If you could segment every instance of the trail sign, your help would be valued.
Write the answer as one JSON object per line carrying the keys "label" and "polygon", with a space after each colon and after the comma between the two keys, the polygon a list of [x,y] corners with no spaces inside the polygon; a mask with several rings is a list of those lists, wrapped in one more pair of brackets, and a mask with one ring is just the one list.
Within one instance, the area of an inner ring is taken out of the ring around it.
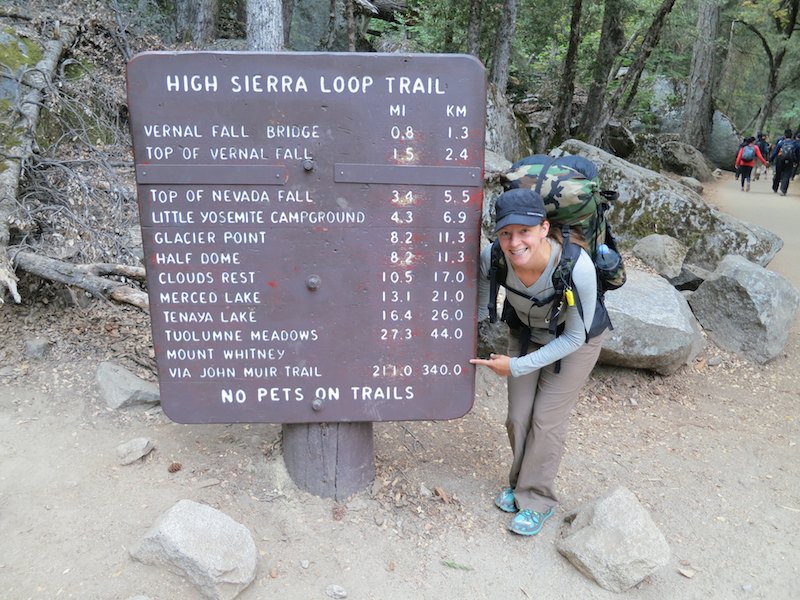
{"label": "trail sign", "polygon": [[484,69],[472,56],[422,55],[185,52],[140,54],[129,62],[127,78],[139,205],[147,270],[153,335],[163,409],[177,422],[262,422],[287,423],[440,419],[459,417],[472,408],[475,370],[468,362],[475,350],[477,262],[482,200],[485,103]]}

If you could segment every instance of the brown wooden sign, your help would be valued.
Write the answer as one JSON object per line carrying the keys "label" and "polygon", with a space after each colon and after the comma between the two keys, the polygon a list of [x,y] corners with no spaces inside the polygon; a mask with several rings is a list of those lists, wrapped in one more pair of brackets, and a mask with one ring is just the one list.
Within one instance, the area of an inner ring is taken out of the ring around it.
{"label": "brown wooden sign", "polygon": [[481,213],[485,107],[484,67],[472,57],[451,55],[204,53],[142,53],[128,63],[128,91],[140,214],[147,265],[153,335],[163,409],[177,422],[263,422],[282,423],[446,419],[464,415],[474,403],[474,369],[468,362],[475,352],[477,262]]}

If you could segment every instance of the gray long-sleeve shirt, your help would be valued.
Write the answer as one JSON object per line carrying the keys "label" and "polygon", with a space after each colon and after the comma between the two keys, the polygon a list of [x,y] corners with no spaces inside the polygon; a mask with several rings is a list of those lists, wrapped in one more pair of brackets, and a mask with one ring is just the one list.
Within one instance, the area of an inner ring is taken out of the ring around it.
{"label": "gray long-sleeve shirt", "polygon": [[[550,334],[548,319],[552,303],[539,307],[529,300],[513,293],[507,293],[507,297],[522,322],[531,328],[531,340],[543,346],[521,357],[512,357],[510,364],[512,376],[520,376],[534,371],[563,358],[581,347],[586,341],[586,334],[592,325],[597,299],[597,284],[595,267],[587,253],[582,250],[572,273],[573,291],[580,299],[583,313],[582,319],[577,306],[566,307],[566,301],[559,317],[559,323],[564,323],[564,332],[557,337]],[[553,294],[552,276],[560,258],[561,248],[556,241],[546,238],[551,245],[550,261],[539,279],[530,286],[525,286],[515,274],[513,268],[509,268],[506,280],[508,286],[523,292],[535,298],[546,298]],[[489,316],[488,308],[490,287],[488,276],[491,260],[491,245],[487,245],[480,254],[480,276],[478,284],[478,319],[483,320]]]}

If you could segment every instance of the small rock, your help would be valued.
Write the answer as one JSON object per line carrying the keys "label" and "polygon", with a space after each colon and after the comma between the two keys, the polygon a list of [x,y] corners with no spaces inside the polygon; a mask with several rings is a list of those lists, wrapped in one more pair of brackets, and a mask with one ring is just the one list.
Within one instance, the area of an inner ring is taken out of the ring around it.
{"label": "small rock", "polygon": [[300,564],[303,569],[308,569],[310,565],[310,561],[308,560],[302,560],[300,563]]}
{"label": "small rock", "polygon": [[29,358],[42,358],[51,344],[49,340],[42,338],[33,338],[24,341],[25,351],[25,355]]}
{"label": "small rock", "polygon": [[748,593],[752,593],[753,591],[753,585],[748,583],[749,584],[743,584],[741,587],[744,592]]}
{"label": "small rock", "polygon": [[154,448],[154,444],[150,439],[141,437],[142,438],[135,438],[118,446],[116,449],[120,464],[127,465],[136,461],[147,455]]}
{"label": "small rock", "polygon": [[347,597],[347,593],[345,589],[337,585],[333,584],[326,587],[326,595],[332,598],[337,599],[343,599]]}
{"label": "small rock", "polygon": [[692,569],[686,568],[682,568],[678,570],[678,571],[681,575],[685,577],[690,579],[693,578],[696,573],[697,572]]}
{"label": "small rock", "polygon": [[721,365],[723,361],[722,357],[718,355],[715,356],[708,359],[706,364],[711,367],[713,367]]}
{"label": "small rock", "polygon": [[420,487],[419,492],[422,497],[427,498],[432,498],[434,493],[423,484],[420,484]]}

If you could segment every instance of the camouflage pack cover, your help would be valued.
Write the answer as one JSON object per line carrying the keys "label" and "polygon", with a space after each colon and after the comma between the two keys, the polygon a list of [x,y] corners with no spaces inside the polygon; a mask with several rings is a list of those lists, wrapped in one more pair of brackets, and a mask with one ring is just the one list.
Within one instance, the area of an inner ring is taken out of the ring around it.
{"label": "camouflage pack cover", "polygon": [[596,238],[586,240],[593,254],[596,246],[605,240],[605,221],[599,218],[599,207],[602,200],[596,167],[590,160],[577,156],[568,156],[557,158],[545,155],[533,155],[514,163],[510,169],[501,176],[501,182],[506,190],[521,188],[529,188],[538,192],[543,198],[548,218],[552,225],[560,226],[567,223],[571,228],[579,227],[584,235],[596,230]]}

